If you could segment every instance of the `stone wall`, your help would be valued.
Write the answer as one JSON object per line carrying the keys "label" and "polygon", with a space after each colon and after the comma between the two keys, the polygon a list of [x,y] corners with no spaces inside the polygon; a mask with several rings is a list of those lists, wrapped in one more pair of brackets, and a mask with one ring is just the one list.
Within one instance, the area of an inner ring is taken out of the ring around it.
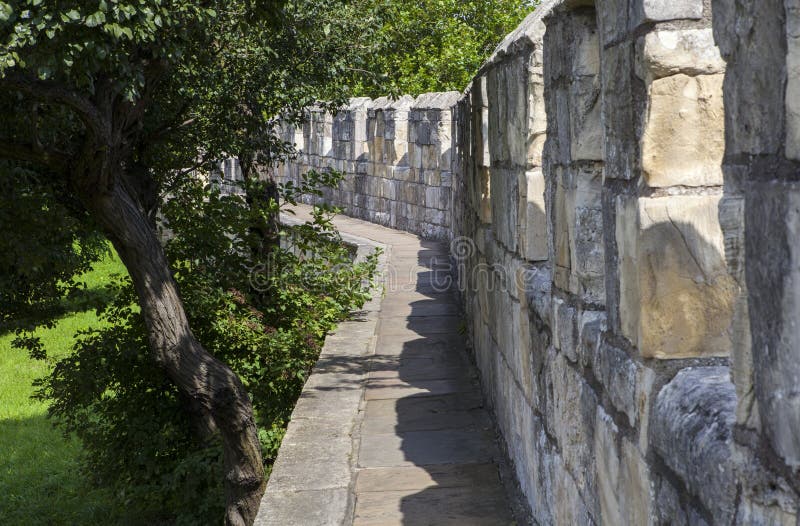
{"label": "stone wall", "polygon": [[296,143],[307,151],[279,172],[284,181],[310,167],[334,166],[348,173],[343,184],[324,198],[352,215],[431,237],[451,239],[453,261],[474,357],[519,483],[539,524],[797,524],[800,482],[800,350],[797,236],[800,224],[800,2],[786,0],[546,0],[500,45],[463,94],[432,94],[395,101],[358,99],[333,119],[316,113]]}
{"label": "stone wall", "polygon": [[731,368],[737,396],[733,443],[736,477],[740,489],[739,523],[795,525],[800,487],[800,353],[798,268],[800,179],[800,2],[794,0],[714,0],[714,34],[728,65],[724,86],[726,109],[726,149],[723,163],[724,191],[720,214],[725,235],[727,263],[740,288],[733,325],[733,347]]}
{"label": "stone wall", "polygon": [[297,145],[299,156],[292,162],[278,167],[276,177],[280,182],[295,181],[311,169],[317,170],[334,169],[347,175],[336,188],[325,189],[323,197],[305,196],[307,203],[327,203],[341,207],[351,216],[436,239],[448,239],[450,231],[450,208],[452,179],[451,162],[453,106],[460,96],[457,92],[425,94],[415,99],[405,96],[396,100],[357,98],[335,115],[318,110],[310,110],[302,131],[288,126],[284,131],[284,139]]}

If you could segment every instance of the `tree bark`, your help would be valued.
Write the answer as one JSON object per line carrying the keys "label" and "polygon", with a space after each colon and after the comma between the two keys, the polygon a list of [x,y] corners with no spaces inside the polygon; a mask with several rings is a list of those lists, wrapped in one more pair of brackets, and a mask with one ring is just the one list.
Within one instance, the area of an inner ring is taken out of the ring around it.
{"label": "tree bark", "polygon": [[251,402],[241,381],[233,371],[206,351],[193,334],[166,257],[155,232],[137,200],[122,181],[118,180],[104,192],[93,192],[88,201],[93,214],[105,231],[129,272],[137,293],[146,324],[150,347],[155,359],[190,403],[192,415],[201,421],[206,429],[219,431],[223,440],[226,506],[225,524],[231,526],[250,526],[254,522],[265,487],[263,462]]}

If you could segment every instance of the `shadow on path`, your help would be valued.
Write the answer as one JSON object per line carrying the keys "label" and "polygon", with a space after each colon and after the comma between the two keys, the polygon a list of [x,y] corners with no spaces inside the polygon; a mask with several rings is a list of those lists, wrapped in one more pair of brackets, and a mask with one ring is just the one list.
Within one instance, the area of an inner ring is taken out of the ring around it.
{"label": "shadow on path", "polygon": [[444,243],[417,242],[417,246],[394,246],[390,263],[401,277],[407,269],[417,269],[406,286],[390,287],[382,303],[376,352],[372,359],[366,392],[357,475],[355,525],[508,525],[513,523],[505,492],[499,478],[496,461],[498,456],[493,425],[484,407],[476,376],[467,356],[465,339],[459,330],[461,324],[455,293],[443,290],[451,278],[445,271],[449,257]]}

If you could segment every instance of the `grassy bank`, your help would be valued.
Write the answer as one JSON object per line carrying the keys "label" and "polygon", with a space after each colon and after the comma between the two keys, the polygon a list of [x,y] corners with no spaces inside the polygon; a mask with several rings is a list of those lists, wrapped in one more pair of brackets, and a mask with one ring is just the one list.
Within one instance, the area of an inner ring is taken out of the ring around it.
{"label": "grassy bank", "polygon": [[87,524],[103,524],[110,496],[101,490],[93,489],[86,485],[78,470],[79,445],[76,440],[65,440],[46,417],[47,407],[45,403],[31,399],[34,390],[33,381],[49,373],[53,360],[64,356],[70,352],[76,331],[100,324],[91,305],[104,300],[103,288],[112,274],[124,272],[124,268],[116,256],[108,256],[81,279],[88,285],[85,292],[64,300],[64,312],[53,329],[40,329],[37,333],[44,343],[51,361],[46,362],[29,359],[27,352],[12,348],[13,333],[0,333],[0,524],[7,526],[38,524],[58,525]]}

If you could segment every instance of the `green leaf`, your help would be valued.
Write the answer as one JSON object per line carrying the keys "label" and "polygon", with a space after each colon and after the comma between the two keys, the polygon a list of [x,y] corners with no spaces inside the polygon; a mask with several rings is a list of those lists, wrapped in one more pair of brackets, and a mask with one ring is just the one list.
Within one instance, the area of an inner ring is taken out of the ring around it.
{"label": "green leaf", "polygon": [[85,24],[89,27],[95,27],[105,23],[106,19],[105,15],[102,11],[98,11],[90,15],[86,19]]}
{"label": "green leaf", "polygon": [[13,8],[9,4],[4,2],[0,2],[0,21],[3,22],[10,20],[13,15]]}

